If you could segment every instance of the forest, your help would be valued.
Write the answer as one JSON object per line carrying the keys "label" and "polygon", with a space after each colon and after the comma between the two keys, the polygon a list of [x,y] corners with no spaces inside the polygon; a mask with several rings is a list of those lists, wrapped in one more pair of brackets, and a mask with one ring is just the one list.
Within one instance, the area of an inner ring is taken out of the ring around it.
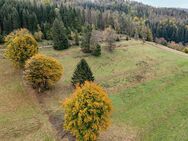
{"label": "forest", "polygon": [[74,1],[68,2],[64,1],[62,2],[54,1],[53,4],[49,1],[45,1],[29,0],[31,1],[23,0],[18,1],[16,0],[0,0],[0,8],[1,12],[0,19],[0,33],[2,38],[9,33],[14,30],[18,28],[26,28],[33,33],[40,31],[44,34],[44,39],[51,39],[51,29],[53,22],[56,17],[60,16],[63,22],[66,29],[66,33],[71,39],[71,32],[76,32],[81,33],[83,30],[83,25],[89,24],[96,29],[102,30],[110,25],[117,33],[129,35],[131,37],[139,38],[147,40],[154,40],[157,38],[163,38],[167,41],[174,41],[177,43],[187,44],[188,40],[188,14],[185,10],[169,8],[156,8],[142,4],[142,3],[127,1],[126,2],[122,1],[95,1],[95,3],[88,1]]}

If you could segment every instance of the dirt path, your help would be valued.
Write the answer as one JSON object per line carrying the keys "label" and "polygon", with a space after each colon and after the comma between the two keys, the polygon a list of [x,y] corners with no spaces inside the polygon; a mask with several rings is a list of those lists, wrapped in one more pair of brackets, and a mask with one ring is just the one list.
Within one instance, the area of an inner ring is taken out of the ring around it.
{"label": "dirt path", "polygon": [[174,49],[169,48],[161,45],[149,42],[146,43],[149,45],[151,45],[158,48],[168,51],[173,52],[182,56],[184,56],[188,57],[188,54],[184,53],[185,52],[178,51]]}

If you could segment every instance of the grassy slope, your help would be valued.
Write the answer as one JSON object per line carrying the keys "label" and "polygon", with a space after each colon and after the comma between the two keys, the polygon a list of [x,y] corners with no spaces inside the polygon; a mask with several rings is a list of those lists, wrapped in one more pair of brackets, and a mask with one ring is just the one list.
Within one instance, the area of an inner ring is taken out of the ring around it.
{"label": "grassy slope", "polygon": [[28,94],[24,88],[22,83],[21,76],[19,72],[15,71],[8,61],[4,59],[0,59],[0,94],[0,140],[5,141],[40,141],[51,141],[55,140],[51,126],[46,115],[42,113],[42,112],[38,103],[36,99],[32,94]]}
{"label": "grassy slope", "polygon": [[101,136],[101,140],[118,140],[122,141],[127,140],[157,140],[171,141],[174,140],[188,140],[188,111],[188,94],[187,90],[188,84],[188,57],[183,56],[154,47],[148,43],[144,45],[140,42],[134,40],[127,42],[121,42],[117,43],[118,48],[116,49],[114,53],[107,53],[104,49],[101,57],[97,58],[90,56],[86,56],[80,52],[78,48],[73,48],[65,51],[59,52],[52,49],[42,49],[41,52],[54,57],[60,60],[64,66],[65,72],[62,80],[58,84],[55,89],[47,93],[48,95],[43,100],[45,101],[47,109],[55,112],[59,110],[59,106],[56,102],[65,98],[72,92],[72,88],[70,86],[70,82],[73,71],[79,59],[85,57],[93,71],[96,78],[96,81],[106,88],[109,93],[114,105],[114,109],[112,117],[112,125],[110,129]]}
{"label": "grassy slope", "polygon": [[[186,89],[188,86],[188,58],[183,56],[154,47],[150,44],[143,45],[142,42],[131,40],[133,41],[117,42],[118,47],[114,53],[109,53],[104,50],[102,56],[98,58],[86,55],[80,52],[79,48],[72,48],[65,51],[55,51],[52,49],[41,49],[41,52],[54,57],[61,61],[64,67],[64,76],[52,90],[41,96],[41,100],[43,104],[44,109],[50,113],[59,113],[60,107],[58,101],[62,100],[72,93],[73,90],[70,84],[71,77],[76,66],[81,57],[87,60],[93,71],[97,82],[106,88],[113,102],[114,109],[112,116],[112,125],[109,130],[101,135],[101,140],[106,141],[120,141],[133,140],[156,141],[160,140],[169,141],[175,140],[182,141],[188,140],[188,111],[188,93]],[[19,73],[12,70],[9,62],[1,59],[0,62],[1,67],[0,68],[0,87],[0,138],[4,140],[30,140],[34,141],[47,140],[54,140],[51,129],[46,116],[42,114],[36,101],[32,94],[28,94],[24,88]]]}

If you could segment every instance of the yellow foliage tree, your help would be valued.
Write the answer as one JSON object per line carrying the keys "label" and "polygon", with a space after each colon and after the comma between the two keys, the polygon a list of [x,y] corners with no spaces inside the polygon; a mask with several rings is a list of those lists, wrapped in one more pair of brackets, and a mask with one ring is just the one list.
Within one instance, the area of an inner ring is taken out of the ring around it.
{"label": "yellow foliage tree", "polygon": [[71,97],[63,102],[62,105],[64,109],[64,128],[68,131],[69,131],[75,136],[78,141],[96,141],[98,136],[99,136],[100,131],[105,130],[109,126],[110,120],[110,115],[112,108],[111,100],[108,98],[107,94],[101,87],[96,84],[95,83],[86,81],[84,85],[80,87],[77,87],[75,91]]}
{"label": "yellow foliage tree", "polygon": [[31,35],[31,33],[29,32],[30,31],[25,28],[23,28],[15,30],[5,37],[5,40],[6,44],[10,43],[15,37],[24,35],[28,34]]}
{"label": "yellow foliage tree", "polygon": [[38,54],[34,56],[26,62],[24,73],[24,78],[28,83],[28,84],[32,85],[34,89],[38,89],[39,92],[49,89],[52,86],[58,81],[59,81],[63,73],[63,68],[60,62],[59,62],[55,59],[51,57],[46,56],[41,54]]}
{"label": "yellow foliage tree", "polygon": [[7,47],[5,52],[5,56],[12,61],[15,66],[18,66],[22,68],[25,64],[25,61],[37,53],[38,53],[38,46],[36,41],[33,37],[29,32],[29,31],[25,29],[21,29],[16,31],[15,31],[9,34],[5,39]]}

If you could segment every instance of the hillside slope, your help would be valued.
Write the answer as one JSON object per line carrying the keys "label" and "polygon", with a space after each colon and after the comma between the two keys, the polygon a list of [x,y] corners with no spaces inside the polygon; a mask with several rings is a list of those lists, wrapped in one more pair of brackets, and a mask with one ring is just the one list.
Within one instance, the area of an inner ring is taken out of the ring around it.
{"label": "hillside slope", "polygon": [[[184,141],[188,140],[188,111],[188,94],[187,90],[188,84],[188,57],[177,53],[162,49],[159,45],[153,45],[153,43],[144,43],[140,41],[131,40],[127,41],[116,42],[116,50],[112,53],[108,52],[103,45],[101,57],[95,57],[88,55],[82,53],[78,47],[73,47],[64,51],[55,51],[51,48],[41,48],[40,52],[60,60],[64,67],[64,73],[63,77],[53,89],[40,96],[40,107],[34,96],[34,93],[28,92],[22,83],[22,79],[18,72],[14,71],[8,61],[4,59],[0,60],[1,67],[0,82],[0,138],[6,141],[15,140],[39,141],[48,140],[48,141],[55,140],[51,127],[46,116],[43,112],[48,112],[51,117],[63,121],[63,116],[59,101],[63,100],[71,94],[73,90],[71,83],[71,77],[76,66],[81,58],[85,58],[90,66],[98,83],[106,89],[113,103],[112,125],[106,132],[101,133],[100,141],[137,141],[141,140],[146,141]],[[41,105],[43,108],[41,111]]]}
{"label": "hillside slope", "polygon": [[10,62],[6,60],[1,58],[0,61],[0,140],[3,141],[55,141],[55,137],[52,129],[47,117],[40,108],[40,106],[37,101],[35,97],[34,93],[32,93],[26,90],[22,82],[22,78],[19,72],[13,69],[13,67],[10,63]]}
{"label": "hillside slope", "polygon": [[131,140],[135,141],[139,140],[150,141],[157,141],[161,140],[168,141],[184,141],[188,139],[188,121],[188,113],[186,112],[188,108],[188,94],[187,90],[188,84],[188,57],[177,53],[162,49],[157,45],[155,47],[149,43],[144,44],[140,41],[130,40],[132,41],[122,41],[116,43],[117,48],[113,53],[109,53],[103,47],[102,56],[98,58],[86,55],[81,52],[79,48],[75,47],[65,51],[55,51],[52,49],[41,49],[41,52],[47,55],[52,56],[61,61],[64,67],[64,74],[63,78],[52,91],[47,92],[45,96],[42,97],[43,104],[47,111],[51,111],[53,115],[59,114],[60,109],[58,101],[64,99],[71,94],[73,90],[70,83],[72,75],[77,63],[81,58],[85,58],[89,64],[96,78],[96,82],[103,86],[108,92],[113,102],[114,107],[112,117],[112,124],[110,129],[106,132],[101,134],[101,141],[122,141]]}

